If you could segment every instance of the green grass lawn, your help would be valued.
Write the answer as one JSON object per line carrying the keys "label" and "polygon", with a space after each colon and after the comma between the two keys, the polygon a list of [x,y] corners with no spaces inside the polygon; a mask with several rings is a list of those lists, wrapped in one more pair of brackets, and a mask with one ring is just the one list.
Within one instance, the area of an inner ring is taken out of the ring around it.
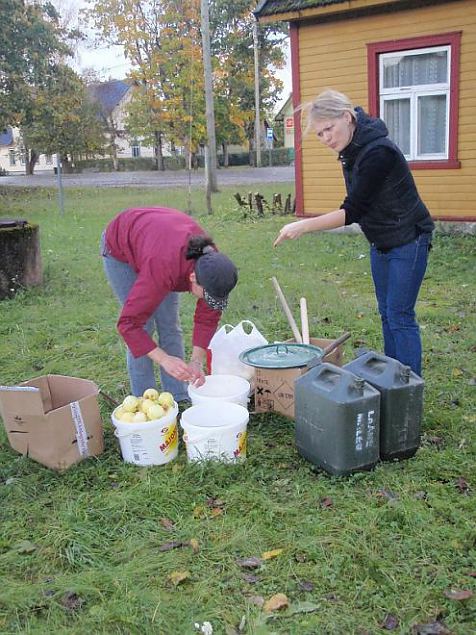
{"label": "green grass lawn", "polygon": [[[474,238],[436,235],[418,307],[424,345],[425,401],[422,447],[411,460],[379,464],[375,470],[337,479],[316,470],[296,452],[292,422],[273,413],[250,416],[248,457],[242,465],[188,465],[182,441],[177,459],[163,467],[141,468],[123,463],[110,421],[111,406],[100,400],[105,432],[105,453],[81,463],[60,475],[11,451],[4,430],[0,430],[0,633],[144,634],[185,635],[197,633],[194,623],[211,622],[214,634],[372,635],[384,632],[468,635],[476,630],[475,598],[461,599],[476,587],[475,512],[475,275]],[[167,205],[187,209],[187,190],[90,189],[66,190],[65,216],[59,216],[55,191],[0,189],[1,216],[20,216],[40,225],[44,285],[0,302],[0,384],[13,384],[49,372],[89,378],[118,401],[128,393],[123,346],[115,330],[118,307],[104,279],[98,252],[99,235],[110,218],[120,210],[133,205]],[[220,247],[239,264],[240,280],[223,320],[232,324],[250,318],[270,341],[289,338],[289,327],[279,307],[270,278],[276,275],[297,317],[300,296],[307,296],[311,336],[334,337],[349,329],[353,335],[344,348],[350,361],[355,347],[365,346],[381,352],[381,335],[369,268],[368,248],[362,236],[341,234],[310,235],[272,250],[272,241],[282,224],[292,219],[267,214],[264,220],[244,219],[234,206],[233,189],[224,189],[214,199],[215,215],[206,216],[203,193],[193,190],[192,209]],[[189,350],[194,301],[183,295],[182,307],[183,326]],[[290,606],[268,614],[262,604],[278,593],[286,594]],[[274,191],[287,195],[290,184],[256,186],[270,200]],[[279,554],[245,569],[242,561],[276,549]]]}

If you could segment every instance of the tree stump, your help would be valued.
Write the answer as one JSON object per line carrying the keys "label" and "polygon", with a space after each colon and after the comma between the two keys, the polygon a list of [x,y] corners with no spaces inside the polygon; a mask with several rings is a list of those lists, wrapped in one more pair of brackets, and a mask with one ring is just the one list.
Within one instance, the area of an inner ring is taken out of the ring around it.
{"label": "tree stump", "polygon": [[42,284],[43,279],[39,235],[39,227],[20,219],[0,219],[0,300],[12,297],[19,289]]}

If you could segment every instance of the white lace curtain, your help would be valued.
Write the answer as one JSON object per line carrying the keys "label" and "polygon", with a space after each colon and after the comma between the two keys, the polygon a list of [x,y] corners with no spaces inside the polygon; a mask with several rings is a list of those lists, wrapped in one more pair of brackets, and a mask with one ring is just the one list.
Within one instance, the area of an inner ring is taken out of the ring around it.
{"label": "white lace curtain", "polygon": [[[418,155],[444,155],[446,151],[447,108],[448,50],[427,53],[392,56],[384,59],[382,87],[386,89],[413,87],[421,87],[423,92],[428,89],[435,90],[438,84],[446,86],[441,94],[422,94],[412,91],[417,103],[416,107],[417,119],[416,124],[417,144],[416,151]],[[390,136],[407,157],[411,152],[411,141],[410,137],[412,109],[411,97],[403,96],[401,98],[385,99],[383,117],[389,129]]]}

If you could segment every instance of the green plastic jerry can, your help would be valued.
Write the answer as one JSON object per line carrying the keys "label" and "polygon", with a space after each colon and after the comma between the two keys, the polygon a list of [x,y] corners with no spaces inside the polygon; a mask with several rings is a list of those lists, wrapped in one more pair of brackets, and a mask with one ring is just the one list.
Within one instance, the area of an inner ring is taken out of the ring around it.
{"label": "green plastic jerry can", "polygon": [[380,393],[369,384],[349,371],[329,363],[323,363],[313,368],[295,381],[295,430],[296,442],[299,453],[313,464],[334,475],[344,475],[359,470],[371,469],[379,459],[379,423]]}

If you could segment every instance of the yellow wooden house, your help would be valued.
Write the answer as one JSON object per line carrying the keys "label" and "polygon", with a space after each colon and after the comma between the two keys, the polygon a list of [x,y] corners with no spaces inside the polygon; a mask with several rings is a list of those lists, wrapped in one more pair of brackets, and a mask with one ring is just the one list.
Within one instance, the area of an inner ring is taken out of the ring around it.
{"label": "yellow wooden house", "polygon": [[[287,21],[290,27],[293,107],[310,102],[323,89],[333,88],[347,94],[356,105],[385,120],[392,138],[403,151],[409,162],[420,193],[435,219],[450,221],[476,221],[476,0],[261,0],[254,12],[260,23]],[[344,197],[343,177],[335,156],[311,134],[303,135],[299,111],[294,111],[295,125],[296,212],[299,216],[320,214],[338,208]]]}

